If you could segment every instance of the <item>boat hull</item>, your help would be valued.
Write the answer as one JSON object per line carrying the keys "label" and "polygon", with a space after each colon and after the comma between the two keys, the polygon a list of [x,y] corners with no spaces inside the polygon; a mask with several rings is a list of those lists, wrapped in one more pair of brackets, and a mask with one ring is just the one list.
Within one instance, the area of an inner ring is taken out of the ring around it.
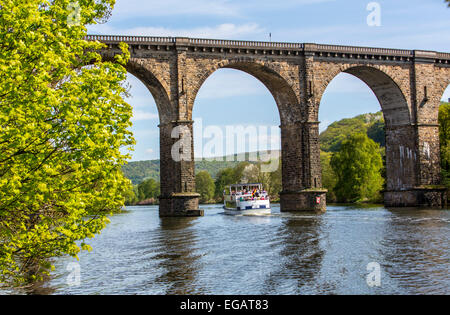
{"label": "boat hull", "polygon": [[270,208],[260,209],[254,209],[240,210],[224,207],[225,214],[230,215],[266,215],[271,214],[271,210]]}

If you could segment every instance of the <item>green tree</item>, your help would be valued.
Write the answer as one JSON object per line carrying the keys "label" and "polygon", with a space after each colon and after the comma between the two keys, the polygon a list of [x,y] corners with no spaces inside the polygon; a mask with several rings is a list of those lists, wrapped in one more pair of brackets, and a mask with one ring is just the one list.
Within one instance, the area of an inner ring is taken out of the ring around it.
{"label": "green tree", "polygon": [[120,45],[125,54],[116,56],[116,62],[103,62],[97,51],[104,45],[84,40],[87,25],[104,18],[114,4],[114,0],[86,0],[74,2],[80,7],[74,8],[68,0],[0,0],[0,231],[0,283],[16,284],[36,280],[53,268],[47,261],[51,257],[66,254],[76,257],[80,250],[91,250],[84,240],[92,237],[103,229],[108,221],[106,215],[121,208],[124,202],[124,194],[129,188],[130,182],[122,176],[121,167],[130,156],[121,152],[120,148],[133,146],[134,141],[130,130],[131,107],[124,101],[126,72],[122,65],[130,56],[124,44]]}
{"label": "green tree", "polygon": [[154,199],[156,200],[160,194],[160,183],[158,182],[152,178],[151,178],[144,181],[137,186],[137,195],[138,201],[141,201],[149,199]]}
{"label": "green tree", "polygon": [[381,120],[376,121],[368,127],[367,132],[368,137],[381,145],[381,147],[385,147],[386,146],[385,137],[385,124],[384,119],[379,119]]}
{"label": "green tree", "polygon": [[125,203],[127,206],[136,204],[139,201],[137,197],[137,186],[130,186],[128,190],[124,193]]}
{"label": "green tree", "polygon": [[241,162],[237,165],[234,168],[233,184],[243,183],[242,182],[243,180],[247,182],[248,182],[244,177],[245,170],[250,166],[252,165],[251,163],[247,161],[242,161],[244,162]]}
{"label": "green tree", "polygon": [[222,198],[224,189],[229,185],[237,183],[235,181],[235,170],[232,168],[227,168],[218,172],[217,177],[215,181],[215,198],[218,199]]}
{"label": "green tree", "polygon": [[440,140],[441,163],[443,182],[446,186],[450,188],[450,103],[442,103],[439,109]]}
{"label": "green tree", "polygon": [[348,118],[332,123],[320,136],[320,141],[322,150],[326,152],[335,152],[339,151],[342,142],[350,135],[356,132],[366,132],[366,127],[363,121],[355,118]]}
{"label": "green tree", "polygon": [[278,167],[276,171],[269,173],[270,179],[270,186],[268,190],[268,192],[271,197],[273,201],[278,201],[280,197],[279,195],[282,190],[282,163],[280,158],[278,161]]}
{"label": "green tree", "polygon": [[201,203],[205,203],[209,202],[213,199],[215,190],[215,185],[213,180],[210,174],[206,171],[200,171],[196,176],[196,188],[197,192],[201,195],[200,197],[200,201]]}
{"label": "green tree", "polygon": [[382,112],[378,112],[376,113],[363,114],[352,118],[346,118],[331,124],[325,131],[320,134],[321,149],[325,152],[335,152],[339,151],[341,144],[348,136],[358,132],[365,133],[372,139],[383,147],[385,146],[385,141],[384,120]]}
{"label": "green tree", "polygon": [[322,172],[322,186],[326,189],[328,190],[327,197],[327,201],[332,202],[336,202],[337,200],[334,190],[337,180],[336,176],[331,166],[331,161],[332,153],[326,152],[321,151],[320,156],[321,160]]}
{"label": "green tree", "polygon": [[381,173],[383,165],[382,158],[379,152],[379,145],[367,137],[366,133],[357,133],[350,136],[342,143],[340,151],[332,155],[331,162],[331,166],[337,177],[337,182],[334,188],[338,201],[344,202],[377,201],[380,197],[380,191],[384,183]]}

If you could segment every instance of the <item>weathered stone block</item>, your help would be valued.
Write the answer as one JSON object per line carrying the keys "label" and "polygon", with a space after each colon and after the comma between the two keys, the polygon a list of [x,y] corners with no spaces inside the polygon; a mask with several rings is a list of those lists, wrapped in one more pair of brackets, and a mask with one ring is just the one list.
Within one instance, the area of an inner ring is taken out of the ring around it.
{"label": "weathered stone block", "polygon": [[315,212],[320,213],[326,211],[326,196],[327,190],[303,190],[305,191],[291,192],[280,192],[281,206],[281,212],[299,212],[303,211],[308,212]]}

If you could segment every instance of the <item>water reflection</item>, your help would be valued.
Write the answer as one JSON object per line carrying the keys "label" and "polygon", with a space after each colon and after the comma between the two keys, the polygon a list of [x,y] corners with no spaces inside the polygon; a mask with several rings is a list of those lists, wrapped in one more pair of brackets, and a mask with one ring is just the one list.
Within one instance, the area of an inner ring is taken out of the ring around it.
{"label": "water reflection", "polygon": [[381,243],[380,252],[384,261],[384,269],[390,279],[394,280],[396,285],[413,294],[449,294],[450,290],[447,284],[450,282],[449,264],[450,260],[450,231],[448,214],[443,211],[427,210],[420,210],[390,209],[391,217],[386,226]]}
{"label": "water reflection", "polygon": [[316,282],[316,278],[320,273],[324,251],[321,247],[320,241],[324,236],[322,229],[322,216],[302,215],[291,214],[289,217],[284,217],[278,230],[277,235],[280,239],[278,246],[282,246],[279,253],[280,259],[280,263],[275,271],[271,273],[265,281],[267,294],[303,294],[310,292],[311,288]]}
{"label": "water reflection", "polygon": [[196,231],[192,227],[194,221],[199,220],[195,218],[160,218],[160,231],[156,236],[156,244],[158,244],[158,254],[152,258],[158,262],[156,268],[164,271],[154,280],[156,285],[165,288],[165,294],[183,295],[186,294],[201,294],[201,290],[194,286],[199,267],[199,261],[200,255],[197,254],[196,244],[197,238]]}

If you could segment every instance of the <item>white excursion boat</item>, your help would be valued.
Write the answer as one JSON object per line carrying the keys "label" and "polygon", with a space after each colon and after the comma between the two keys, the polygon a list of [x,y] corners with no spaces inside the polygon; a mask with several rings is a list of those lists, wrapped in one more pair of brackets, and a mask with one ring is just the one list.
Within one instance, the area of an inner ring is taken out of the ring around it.
{"label": "white excursion boat", "polygon": [[225,214],[232,215],[262,215],[271,213],[270,199],[268,193],[262,189],[262,184],[258,183],[254,184],[238,184],[229,186],[228,188],[224,190],[224,206]]}

